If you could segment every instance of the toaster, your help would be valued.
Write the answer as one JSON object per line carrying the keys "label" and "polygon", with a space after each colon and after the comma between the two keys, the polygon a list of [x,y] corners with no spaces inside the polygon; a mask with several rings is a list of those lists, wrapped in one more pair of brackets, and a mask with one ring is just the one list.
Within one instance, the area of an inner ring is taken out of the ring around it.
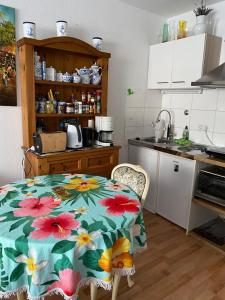
{"label": "toaster", "polygon": [[67,141],[67,137],[66,132],[55,132],[51,133],[42,133],[33,136],[34,142],[34,146],[35,150],[38,154],[42,154],[56,152],[65,151],[66,149]]}

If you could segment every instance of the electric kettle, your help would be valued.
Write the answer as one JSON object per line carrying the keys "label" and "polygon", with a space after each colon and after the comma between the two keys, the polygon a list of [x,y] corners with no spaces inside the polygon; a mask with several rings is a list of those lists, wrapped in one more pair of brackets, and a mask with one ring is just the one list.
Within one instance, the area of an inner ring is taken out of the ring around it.
{"label": "electric kettle", "polygon": [[82,135],[81,127],[80,125],[68,124],[67,129],[67,147],[73,149],[81,148],[83,146],[83,142]]}

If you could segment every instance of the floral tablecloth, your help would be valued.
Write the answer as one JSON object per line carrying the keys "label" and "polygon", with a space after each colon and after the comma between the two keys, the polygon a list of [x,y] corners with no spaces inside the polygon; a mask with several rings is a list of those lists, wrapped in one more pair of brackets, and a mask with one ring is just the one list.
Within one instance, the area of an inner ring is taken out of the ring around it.
{"label": "floral tablecloth", "polygon": [[55,175],[41,176],[12,183],[0,188],[0,297],[7,297],[17,292],[27,291],[29,300],[37,300],[49,294],[60,293],[66,299],[76,299],[80,287],[91,282],[106,289],[111,289],[112,274],[117,272],[122,275],[134,274],[133,255],[136,249],[146,248],[146,238],[141,207],[138,197],[132,190],[118,182],[101,177],[95,177],[81,174],[71,175]]}

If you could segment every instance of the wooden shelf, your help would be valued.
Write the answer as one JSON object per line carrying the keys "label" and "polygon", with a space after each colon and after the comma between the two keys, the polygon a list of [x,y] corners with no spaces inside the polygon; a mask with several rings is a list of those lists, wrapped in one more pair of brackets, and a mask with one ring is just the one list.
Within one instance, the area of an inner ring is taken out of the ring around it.
{"label": "wooden shelf", "polygon": [[197,204],[203,207],[207,208],[216,212],[216,213],[223,214],[225,215],[225,207],[222,206],[218,204],[216,204],[206,200],[198,198],[193,198],[193,200],[192,201]]}
{"label": "wooden shelf", "polygon": [[100,89],[103,87],[100,85],[86,84],[78,83],[62,82],[55,81],[39,80],[35,80],[35,84],[40,85],[46,85],[63,86],[67,86],[76,88],[77,87],[86,89],[85,88],[97,89],[95,90]]}
{"label": "wooden shelf", "polygon": [[102,114],[79,114],[65,113],[67,114],[57,113],[47,114],[41,113],[37,113],[36,116],[38,118],[75,118],[84,117],[88,117],[92,118],[96,116],[100,116]]}

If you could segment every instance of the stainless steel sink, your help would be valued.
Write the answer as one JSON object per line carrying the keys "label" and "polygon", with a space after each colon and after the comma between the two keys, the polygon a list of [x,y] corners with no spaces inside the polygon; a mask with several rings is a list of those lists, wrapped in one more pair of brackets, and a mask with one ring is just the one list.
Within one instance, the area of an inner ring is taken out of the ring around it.
{"label": "stainless steel sink", "polygon": [[148,137],[146,138],[142,138],[141,140],[145,142],[152,143],[166,144],[170,144],[170,142],[165,138],[158,139],[157,143],[155,137]]}

